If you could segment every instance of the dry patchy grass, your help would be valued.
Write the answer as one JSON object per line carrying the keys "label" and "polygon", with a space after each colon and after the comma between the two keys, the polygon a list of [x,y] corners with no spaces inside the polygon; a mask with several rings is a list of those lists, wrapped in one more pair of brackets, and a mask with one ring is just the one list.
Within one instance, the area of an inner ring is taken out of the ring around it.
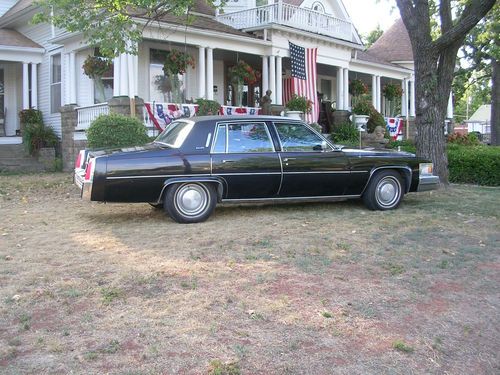
{"label": "dry patchy grass", "polygon": [[492,374],[500,372],[499,314],[499,189],[455,185],[443,191],[408,195],[399,210],[387,212],[369,212],[357,201],[335,203],[228,207],[219,207],[209,222],[193,225],[178,225],[147,205],[83,203],[69,176],[63,174],[22,176],[0,176],[0,372],[10,374],[106,373],[117,374],[425,374]]}

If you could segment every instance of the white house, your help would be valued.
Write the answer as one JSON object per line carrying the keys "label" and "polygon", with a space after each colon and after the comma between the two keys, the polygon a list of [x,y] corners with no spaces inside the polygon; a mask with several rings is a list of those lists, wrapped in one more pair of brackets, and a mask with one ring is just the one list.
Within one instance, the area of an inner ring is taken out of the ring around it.
{"label": "white house", "polygon": [[468,120],[464,121],[467,125],[467,129],[469,133],[474,132],[478,132],[482,134],[491,134],[491,105],[481,105]]}
{"label": "white house", "polygon": [[190,53],[195,59],[197,67],[189,69],[183,77],[184,94],[187,99],[205,98],[217,100],[220,104],[234,104],[234,91],[227,79],[227,70],[239,60],[243,60],[262,73],[262,79],[254,85],[247,85],[244,89],[246,94],[243,105],[254,107],[258,97],[268,89],[272,89],[272,103],[282,105],[283,78],[290,74],[289,41],[306,48],[317,47],[317,90],[324,98],[334,102],[337,109],[350,109],[348,86],[349,81],[356,78],[363,80],[369,87],[374,107],[381,111],[385,110],[382,89],[387,82],[401,84],[404,89],[402,115],[413,116],[415,112],[413,63],[411,54],[397,59],[383,53],[383,45],[388,44],[393,50],[411,51],[406,31],[400,21],[381,38],[381,42],[366,51],[355,28],[341,0],[229,0],[220,15],[200,0],[192,11],[196,17],[193,23],[186,26],[180,18],[169,16],[145,27],[137,56],[122,55],[114,59],[113,69],[104,77],[104,93],[83,72],[82,65],[87,56],[98,52],[85,43],[82,35],[58,29],[48,24],[31,25],[30,20],[38,10],[34,0],[2,0],[0,9],[0,143],[20,142],[18,111],[27,108],[36,108],[42,111],[45,123],[51,125],[61,135],[61,120],[60,107],[69,104],[77,104],[78,120],[76,133],[85,129],[97,115],[108,111],[106,100],[114,96],[140,97],[146,102],[164,102],[168,100],[156,81],[162,74],[161,52],[176,49]]}

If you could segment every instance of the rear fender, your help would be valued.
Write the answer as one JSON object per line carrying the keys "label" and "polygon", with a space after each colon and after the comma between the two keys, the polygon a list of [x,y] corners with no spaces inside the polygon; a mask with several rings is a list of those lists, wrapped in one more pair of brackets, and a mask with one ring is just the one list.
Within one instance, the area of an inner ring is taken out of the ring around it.
{"label": "rear fender", "polygon": [[164,191],[170,186],[174,184],[192,182],[207,183],[211,183],[216,185],[217,189],[217,198],[218,202],[221,202],[223,194],[224,188],[224,181],[216,177],[176,177],[174,178],[170,178],[164,181],[163,187],[159,196],[156,203],[161,203],[163,199]]}

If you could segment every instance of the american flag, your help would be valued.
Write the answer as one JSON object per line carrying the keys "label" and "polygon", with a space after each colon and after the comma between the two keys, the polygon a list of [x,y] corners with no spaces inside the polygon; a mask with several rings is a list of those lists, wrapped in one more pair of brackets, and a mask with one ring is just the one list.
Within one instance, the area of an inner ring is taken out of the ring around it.
{"label": "american flag", "polygon": [[319,111],[319,103],[317,97],[317,70],[316,66],[317,56],[317,48],[305,48],[289,42],[290,55],[292,71],[292,78],[285,78],[283,84],[283,102],[286,104],[295,93],[299,96],[303,96],[312,101],[312,111],[306,115],[306,121],[309,123],[317,122]]}

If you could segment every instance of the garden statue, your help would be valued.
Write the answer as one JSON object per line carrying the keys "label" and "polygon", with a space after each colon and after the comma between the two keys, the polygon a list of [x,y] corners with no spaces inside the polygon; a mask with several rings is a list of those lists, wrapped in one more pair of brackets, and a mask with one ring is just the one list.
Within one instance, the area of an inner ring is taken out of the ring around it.
{"label": "garden statue", "polygon": [[271,90],[267,90],[265,95],[261,98],[260,98],[259,102],[262,109],[261,112],[262,115],[271,115],[271,101],[272,103],[271,96],[272,92]]}
{"label": "garden statue", "polygon": [[363,145],[365,146],[379,148],[384,148],[386,144],[387,144],[389,140],[385,137],[385,128],[381,126],[376,126],[373,133],[368,134],[364,135],[363,140]]}

